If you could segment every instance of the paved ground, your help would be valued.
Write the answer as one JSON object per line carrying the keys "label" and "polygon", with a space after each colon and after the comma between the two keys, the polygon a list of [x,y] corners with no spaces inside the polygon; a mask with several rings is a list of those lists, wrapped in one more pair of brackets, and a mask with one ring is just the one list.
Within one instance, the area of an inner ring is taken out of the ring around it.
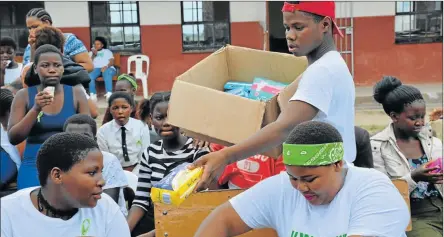
{"label": "paved ground", "polygon": [[[355,117],[355,124],[368,130],[372,135],[385,127],[390,120],[384,112],[379,104],[375,102],[372,96],[373,94],[373,87],[356,87],[356,99],[355,106],[356,110]],[[424,85],[412,85],[419,89],[422,92],[427,104],[427,113],[430,113],[435,108],[443,107],[443,84],[426,84]],[[101,115],[97,119],[100,125],[107,104],[103,98],[100,98],[98,102]],[[142,97],[138,97],[137,100],[143,99]]]}

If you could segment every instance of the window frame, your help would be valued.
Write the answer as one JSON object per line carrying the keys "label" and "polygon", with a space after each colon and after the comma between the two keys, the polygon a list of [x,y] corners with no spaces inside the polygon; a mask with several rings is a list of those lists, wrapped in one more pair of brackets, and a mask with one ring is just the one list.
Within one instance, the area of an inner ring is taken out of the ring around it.
{"label": "window frame", "polygon": [[[7,6],[11,13],[11,25],[7,26],[2,26],[0,23],[0,28],[3,29],[15,30],[20,29],[23,27],[29,33],[25,22],[25,25],[17,25],[16,18],[16,13],[17,5],[21,4],[25,4],[28,2],[24,1],[25,2],[17,1],[14,1],[10,2],[1,2],[1,4],[5,4]],[[16,41],[17,47],[16,56],[23,56],[27,45],[27,43],[21,52],[20,48],[20,44],[19,39],[17,39],[13,38]],[[40,4],[42,5],[38,6],[34,6],[37,7],[45,8],[45,2],[43,1],[36,1],[33,3]],[[7,36],[12,38],[11,36],[12,35],[2,35],[1,37]],[[26,18],[26,14],[22,17]],[[28,9],[31,10],[32,8]]]}
{"label": "window frame", "polygon": [[[184,48],[183,31],[183,26],[186,25],[190,25],[209,24],[213,24],[213,29],[215,23],[224,23],[228,24],[228,40],[227,44],[231,44],[231,23],[230,6],[230,2],[228,1],[224,1],[228,3],[228,17],[226,21],[204,21],[202,18],[202,21],[189,21],[185,22],[184,19],[184,14],[183,1],[180,1],[181,19],[181,37],[182,53],[197,53],[214,52],[221,48],[219,46],[215,47],[204,47],[198,48],[198,47],[191,49],[186,49]],[[188,1],[191,2],[205,2],[203,1]],[[213,7],[213,15],[214,13],[214,5]],[[213,2],[215,1],[211,1],[209,2]]]}
{"label": "window frame", "polygon": [[[394,38],[395,44],[414,44],[435,43],[442,43],[443,41],[443,30],[444,26],[442,22],[443,14],[443,2],[441,2],[441,10],[425,11],[415,11],[414,7],[416,6],[414,5],[416,1],[407,1],[411,4],[413,4],[412,8],[408,11],[404,12],[398,12],[398,6],[395,1],[395,18],[394,22],[395,28],[395,36]],[[422,36],[416,37],[411,35],[412,31],[411,26],[411,24],[408,32],[411,34],[409,35],[408,40],[402,40],[398,39],[396,29],[396,17],[399,16],[410,16],[423,15],[421,14],[426,14],[435,15],[433,14],[441,15],[441,35],[436,37],[430,36]]]}
{"label": "window frame", "polygon": [[[123,9],[123,4],[128,3],[135,2],[137,9],[136,13],[137,15],[137,23],[117,23],[119,24],[113,23],[103,23],[97,24],[93,22],[93,14],[92,8],[93,4],[99,1],[89,1],[88,4],[89,21],[90,25],[89,29],[90,33],[90,47],[91,49],[94,43],[93,32],[92,32],[94,27],[109,27],[107,28],[116,27],[122,27],[123,29],[126,27],[139,27],[140,47],[135,49],[133,48],[116,49],[112,49],[113,53],[120,53],[123,55],[128,54],[130,55],[136,53],[141,53],[142,47],[142,38],[140,20],[140,12],[139,1],[118,1],[120,5],[121,9]],[[100,3],[105,2],[108,6],[113,2],[107,1],[101,1]],[[110,49],[111,39],[107,39],[108,41],[108,47]],[[123,34],[123,42],[125,42],[125,34]],[[123,15],[123,10],[118,11]],[[110,14],[111,10],[107,13]]]}

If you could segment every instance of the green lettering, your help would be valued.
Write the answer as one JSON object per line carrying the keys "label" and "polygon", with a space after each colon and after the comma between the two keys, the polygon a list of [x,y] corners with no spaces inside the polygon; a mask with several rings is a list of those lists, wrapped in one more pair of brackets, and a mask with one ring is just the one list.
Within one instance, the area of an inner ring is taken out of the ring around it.
{"label": "green lettering", "polygon": [[291,237],[297,237],[298,233],[299,232],[292,231]]}

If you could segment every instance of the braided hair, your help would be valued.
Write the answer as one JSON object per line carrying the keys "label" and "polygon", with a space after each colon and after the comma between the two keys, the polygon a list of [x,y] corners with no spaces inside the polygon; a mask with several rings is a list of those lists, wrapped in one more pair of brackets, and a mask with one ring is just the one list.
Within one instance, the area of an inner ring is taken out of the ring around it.
{"label": "braided hair", "polygon": [[153,114],[155,107],[158,103],[165,102],[169,102],[171,94],[171,92],[169,91],[165,92],[158,92],[153,95],[150,99],[150,103],[149,107],[150,109],[150,113]]}
{"label": "braided hair", "polygon": [[43,22],[46,21],[50,23],[52,26],[52,19],[48,12],[45,9],[41,8],[33,8],[26,14],[26,18],[31,17],[35,17],[41,21]]}
{"label": "braided hair", "polygon": [[5,116],[10,112],[13,99],[14,99],[13,93],[9,90],[5,88],[1,88],[0,91],[0,117],[4,117]]}
{"label": "braided hair", "polygon": [[405,106],[417,101],[424,101],[423,97],[420,91],[416,88],[412,86],[403,85],[401,81],[395,77],[391,76],[384,76],[382,80],[377,83],[374,87],[374,93],[373,97],[378,103],[382,104],[384,110],[387,115],[390,115],[391,112],[400,113],[404,111]]}
{"label": "braided hair", "polygon": [[83,134],[62,132],[49,137],[42,145],[38,151],[36,165],[37,163],[38,176],[41,186],[44,187],[47,183],[48,177],[52,169],[56,167],[60,169],[64,172],[68,172],[74,165],[86,158],[89,152],[94,151],[100,151],[97,142],[92,138]]}

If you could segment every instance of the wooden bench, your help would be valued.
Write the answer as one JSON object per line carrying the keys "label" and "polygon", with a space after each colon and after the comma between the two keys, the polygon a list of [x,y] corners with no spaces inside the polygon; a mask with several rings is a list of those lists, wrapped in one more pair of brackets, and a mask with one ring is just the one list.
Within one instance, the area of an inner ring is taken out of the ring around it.
{"label": "wooden bench", "polygon": [[[114,59],[114,66],[116,69],[116,74],[113,78],[113,81],[117,81],[117,78],[120,74],[121,61],[120,56],[121,56],[120,53],[113,53]],[[95,80],[98,81],[103,81],[103,77],[99,77]]]}
{"label": "wooden bench", "polygon": [[[179,207],[158,203],[154,204],[156,236],[181,237],[192,237],[202,222],[215,208],[243,191],[244,190],[218,190],[216,191],[209,191],[190,195]],[[258,230],[254,230],[244,234],[240,237],[277,237],[276,232],[272,229],[260,229]],[[393,182],[407,203],[410,209],[409,191],[407,182],[403,180],[393,180]],[[411,221],[406,230],[407,231],[411,231]]]}

